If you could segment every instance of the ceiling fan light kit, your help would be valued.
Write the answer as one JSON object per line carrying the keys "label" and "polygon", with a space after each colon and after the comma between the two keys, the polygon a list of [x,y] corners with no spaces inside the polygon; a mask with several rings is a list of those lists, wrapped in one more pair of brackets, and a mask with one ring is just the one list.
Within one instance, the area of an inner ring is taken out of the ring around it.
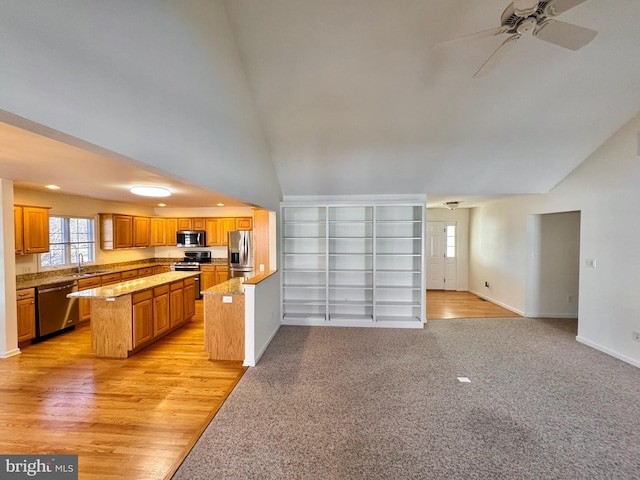
{"label": "ceiling fan light kit", "polygon": [[588,0],[552,0],[548,1],[526,0],[514,0],[504,11],[501,17],[501,25],[496,28],[473,33],[438,43],[433,47],[437,47],[455,42],[464,41],[492,36],[509,35],[476,72],[473,77],[477,78],[485,75],[495,68],[512,48],[522,35],[529,34],[533,37],[573,51],[580,49],[593,40],[598,33],[594,30],[550,18],[561,14],[583,3]]}

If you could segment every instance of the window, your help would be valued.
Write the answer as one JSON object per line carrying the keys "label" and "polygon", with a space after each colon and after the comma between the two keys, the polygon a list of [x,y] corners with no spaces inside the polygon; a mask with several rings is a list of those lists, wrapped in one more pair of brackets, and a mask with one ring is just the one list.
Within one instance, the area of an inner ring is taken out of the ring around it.
{"label": "window", "polygon": [[456,225],[446,225],[446,258],[456,258]]}
{"label": "window", "polygon": [[93,218],[81,218],[49,216],[49,230],[50,252],[40,255],[41,267],[45,268],[70,267],[77,265],[81,253],[83,262],[91,263],[95,261],[95,247],[94,224]]}

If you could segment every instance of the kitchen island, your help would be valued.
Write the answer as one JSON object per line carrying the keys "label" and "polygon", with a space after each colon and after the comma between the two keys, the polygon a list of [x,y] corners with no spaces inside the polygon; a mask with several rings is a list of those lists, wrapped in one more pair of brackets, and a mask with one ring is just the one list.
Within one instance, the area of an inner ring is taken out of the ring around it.
{"label": "kitchen island", "polygon": [[[230,360],[243,361],[246,366],[254,366],[256,357],[255,346],[256,318],[261,324],[260,329],[274,327],[269,333],[267,345],[277,330],[279,323],[276,312],[262,311],[256,313],[255,302],[256,287],[263,287],[272,281],[276,288],[276,295],[279,282],[276,269],[247,278],[234,278],[202,291],[204,302],[204,337],[205,349],[209,354],[211,360]],[[267,297],[279,298],[270,291],[267,291]],[[263,352],[261,348],[259,355]]]}
{"label": "kitchen island", "polygon": [[195,313],[195,278],[199,272],[168,272],[106,286],[70,293],[67,297],[90,298],[91,310],[91,336],[92,346],[98,357],[111,358],[126,358],[146,347],[188,322]]}

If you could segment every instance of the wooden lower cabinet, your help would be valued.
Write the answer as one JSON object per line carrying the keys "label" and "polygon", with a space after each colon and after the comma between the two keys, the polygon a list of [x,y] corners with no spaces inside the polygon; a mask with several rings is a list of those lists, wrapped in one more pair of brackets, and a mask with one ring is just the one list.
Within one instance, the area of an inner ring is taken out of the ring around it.
{"label": "wooden lower cabinet", "polygon": [[218,284],[224,282],[228,280],[228,266],[226,265],[217,265],[216,267],[215,280],[216,284]]}
{"label": "wooden lower cabinet", "polygon": [[18,343],[30,340],[35,337],[35,324],[36,320],[35,315],[35,288],[30,288],[28,289],[22,289],[17,291],[17,325]]}
{"label": "wooden lower cabinet", "polygon": [[170,266],[166,265],[157,265],[153,267],[153,274],[157,274],[164,273],[172,271],[171,270]]}
{"label": "wooden lower cabinet", "polygon": [[201,291],[228,280],[228,265],[201,265],[200,282],[200,287]]}
{"label": "wooden lower cabinet", "polygon": [[[90,320],[91,314],[91,300],[88,298],[79,298],[79,321],[84,322]],[[100,275],[95,277],[87,278],[78,280],[78,290],[81,291],[99,287],[101,286],[101,279]]]}
{"label": "wooden lower cabinet", "polygon": [[144,277],[149,276],[154,274],[154,267],[144,267],[137,270],[138,276],[139,277]]}
{"label": "wooden lower cabinet", "polygon": [[185,318],[184,311],[184,296],[183,281],[170,283],[170,325],[173,327],[183,322]]}
{"label": "wooden lower cabinet", "polygon": [[131,280],[137,278],[138,278],[138,270],[129,270],[121,273],[121,279],[122,281]]}
{"label": "wooden lower cabinet", "polygon": [[162,285],[162,286],[154,288],[153,293],[153,307],[154,329],[154,336],[165,332],[170,329],[169,306],[169,285]]}
{"label": "wooden lower cabinet", "polygon": [[153,326],[153,292],[151,289],[133,294],[132,306],[133,338],[133,347],[134,349],[147,342],[153,339],[154,335]]}
{"label": "wooden lower cabinet", "polygon": [[185,320],[189,319],[195,315],[195,278],[188,278],[183,281],[184,315]]}
{"label": "wooden lower cabinet", "polygon": [[122,281],[122,276],[120,272],[116,273],[114,273],[103,275],[101,277],[101,285],[104,286],[113,284],[118,283]]}

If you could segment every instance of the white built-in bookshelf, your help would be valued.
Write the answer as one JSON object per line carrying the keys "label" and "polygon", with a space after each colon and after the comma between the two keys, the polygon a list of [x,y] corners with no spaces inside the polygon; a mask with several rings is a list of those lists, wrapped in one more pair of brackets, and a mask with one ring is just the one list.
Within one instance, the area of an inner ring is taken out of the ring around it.
{"label": "white built-in bookshelf", "polygon": [[425,320],[424,260],[424,204],[415,203],[391,204],[283,204],[281,208],[282,256],[282,324],[297,325],[318,325],[421,328]]}

